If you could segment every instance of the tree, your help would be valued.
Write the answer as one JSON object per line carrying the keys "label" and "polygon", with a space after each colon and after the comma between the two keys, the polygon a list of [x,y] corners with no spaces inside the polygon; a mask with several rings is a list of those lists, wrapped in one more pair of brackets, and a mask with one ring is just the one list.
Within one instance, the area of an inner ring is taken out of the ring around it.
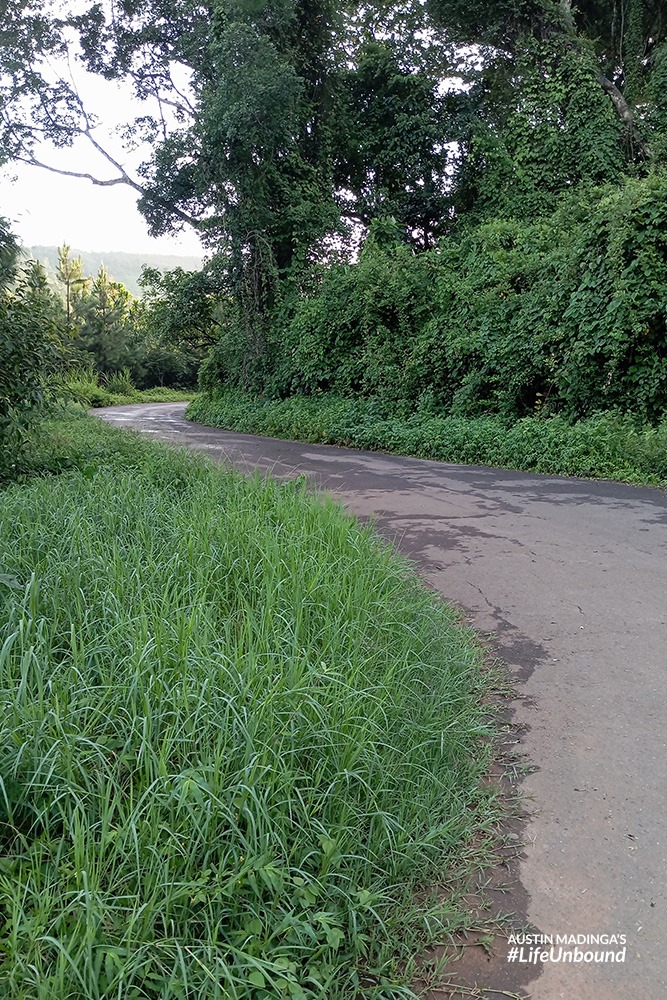
{"label": "tree", "polygon": [[448,169],[449,159],[445,144],[450,135],[445,117],[445,102],[437,92],[438,80],[402,61],[396,42],[373,42],[361,46],[355,66],[343,72],[341,87],[341,135],[337,144],[335,180],[342,214],[352,216],[367,228],[375,218],[393,217],[400,221],[407,239],[425,250],[448,226],[450,205]]}
{"label": "tree", "polygon": [[667,35],[663,0],[583,0],[575,6],[568,0],[495,0],[489,3],[476,0],[427,0],[429,13],[439,25],[443,25],[459,45],[479,45],[486,66],[492,66],[496,57],[503,59],[518,54],[526,37],[541,42],[556,41],[561,50],[577,50],[582,58],[591,57],[591,68],[595,67],[595,79],[620,121],[628,131],[631,158],[645,159],[648,153],[641,129],[641,104],[647,94],[657,51]]}
{"label": "tree", "polygon": [[0,481],[14,478],[20,470],[21,456],[27,444],[29,431],[42,412],[48,399],[48,376],[56,370],[62,355],[60,332],[62,325],[62,309],[57,298],[48,287],[43,270],[36,262],[29,262],[19,268],[16,243],[3,219],[0,223]]}
{"label": "tree", "polygon": [[4,219],[0,217],[0,291],[4,290],[14,277],[19,250],[18,242],[9,227],[9,223]]}
{"label": "tree", "polygon": [[76,299],[74,346],[92,357],[96,366],[102,373],[109,374],[119,371],[130,364],[132,360],[128,343],[132,331],[131,314],[132,296],[121,283],[112,281],[103,265],[91,283],[88,291]]}
{"label": "tree", "polygon": [[134,331],[133,340],[137,350],[137,374],[138,381],[153,384],[195,385],[200,365],[217,340],[220,303],[220,284],[214,261],[209,263],[202,271],[189,272],[179,268],[163,273],[154,268],[144,268],[140,281],[144,295],[135,305],[133,313]]}
{"label": "tree", "polygon": [[[308,284],[317,281],[317,266],[351,252],[354,240],[378,218],[393,219],[414,250],[427,250],[451,231],[491,218],[537,218],[553,211],[564,194],[580,187],[620,183],[628,173],[648,173],[664,154],[666,28],[659,0],[583,0],[578,9],[567,0],[413,0],[403,5],[362,6],[319,0],[119,0],[111,7],[99,0],[83,11],[25,0],[25,26],[12,23],[18,0],[6,5],[2,125],[6,155],[36,163],[35,143],[42,134],[63,145],[81,135],[103,154],[116,173],[99,183],[128,183],[138,192],[140,209],[155,235],[192,222],[221,263],[216,293],[225,306],[223,357],[237,358],[242,385],[261,385],[279,350],[280,323],[293,313]],[[46,59],[77,50],[87,69],[110,80],[130,80],[149,111],[127,125],[127,141],[150,140],[150,153],[135,176],[100,146],[93,118],[69,79],[53,84]],[[462,86],[447,93],[443,80],[455,71]],[[20,58],[32,60],[29,74],[19,70]],[[178,289],[161,289],[168,299]]]}
{"label": "tree", "polygon": [[78,307],[79,301],[85,292],[89,279],[84,276],[81,256],[70,260],[70,247],[65,244],[58,251],[58,265],[56,271],[56,277],[63,286],[65,303],[65,331],[70,336],[74,334],[75,318],[79,311]]}
{"label": "tree", "polygon": [[623,127],[597,82],[592,52],[571,46],[566,36],[556,35],[542,40],[530,35],[519,37],[514,55],[496,54],[467,93],[450,97],[459,110],[458,161],[454,199],[457,217],[466,226],[494,217],[534,218],[554,210],[563,194],[582,184],[618,183],[627,169]]}
{"label": "tree", "polygon": [[36,144],[47,136],[60,146],[65,143],[75,127],[78,105],[72,88],[62,79],[49,79],[49,60],[63,58],[66,54],[62,20],[56,16],[55,9],[34,0],[4,0],[0,7],[0,162],[29,159],[33,155]]}

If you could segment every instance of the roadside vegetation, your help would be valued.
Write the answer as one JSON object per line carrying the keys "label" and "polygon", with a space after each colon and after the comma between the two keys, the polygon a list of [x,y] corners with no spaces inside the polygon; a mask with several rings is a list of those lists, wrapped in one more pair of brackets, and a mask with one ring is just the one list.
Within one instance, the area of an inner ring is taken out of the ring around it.
{"label": "roadside vegetation", "polygon": [[48,455],[61,457],[61,473],[10,486],[0,493],[0,696],[2,703],[0,734],[0,978],[7,998],[266,998],[398,997],[405,994],[411,958],[424,941],[441,939],[470,920],[461,899],[481,848],[471,848],[472,837],[491,826],[497,806],[481,785],[488,758],[482,653],[473,638],[371,531],[300,485],[245,478],[72,412],[43,427]]}
{"label": "roadside vegetation", "polygon": [[[68,262],[67,247],[61,253],[61,265],[69,267],[69,283],[63,287],[63,296],[49,287],[43,270],[36,262],[23,260],[17,241],[5,220],[0,219],[0,484],[30,473],[42,418],[72,401],[86,408],[128,403],[191,400],[195,389],[179,389],[176,378],[163,381],[164,369],[147,378],[146,367],[139,370],[120,366],[125,342],[122,332],[123,308],[129,298],[111,283],[99,281],[95,295],[84,294],[88,279],[75,277],[81,271],[77,262]],[[146,348],[148,334],[179,323],[175,315],[167,322],[168,309],[156,293],[142,306],[141,315],[146,335],[143,342]],[[173,360],[184,355],[184,345],[168,348],[166,332],[156,348],[157,356]],[[117,363],[105,365],[104,358],[110,349],[118,350]],[[83,331],[88,330],[90,352],[81,349]],[[189,280],[185,272],[170,279],[181,289],[180,282]],[[190,374],[189,385],[195,380],[196,365]],[[162,279],[158,273],[150,280],[159,283]]]}
{"label": "roadside vegetation", "polygon": [[623,414],[603,413],[572,423],[558,415],[550,418],[527,417],[514,421],[492,416],[470,418],[439,415],[427,409],[399,415],[379,399],[348,399],[326,395],[273,400],[252,396],[234,389],[200,396],[185,410],[187,419],[244,433],[388,452],[447,462],[498,467],[567,476],[610,479],[639,484],[667,486],[667,421],[655,427]]}
{"label": "roadside vegetation", "polygon": [[498,220],[477,225],[419,255],[401,241],[395,224],[374,225],[357,263],[321,268],[312,288],[279,310],[266,347],[270,359],[249,382],[238,353],[238,339],[224,330],[200,372],[202,395],[187,411],[192,420],[249,432],[395,452],[446,461],[655,484],[667,483],[667,346],[665,322],[667,295],[667,178],[657,175],[619,187],[569,195],[548,218],[528,221]]}
{"label": "roadside vegetation", "polygon": [[189,401],[196,395],[195,390],[181,390],[165,386],[156,386],[141,390],[134,384],[130,370],[127,368],[108,376],[101,375],[93,366],[83,367],[71,366],[52,380],[52,387],[57,397],[65,401],[72,401],[87,407],[97,408],[115,405],[138,403]]}
{"label": "roadside vegetation", "polygon": [[[6,43],[0,61],[4,116],[0,124],[0,158],[44,164],[38,144],[101,143],[90,132],[95,113],[54,64],[70,47],[90,73],[132,88],[147,105],[122,131],[143,157],[134,174],[108,153],[104,184],[129,183],[150,231],[160,236],[191,223],[207,251],[201,272],[145,270],[139,302],[102,269],[89,275],[63,246],[57,268],[60,325],[69,357],[116,381],[127,368],[137,388],[200,386],[205,396],[193,411],[217,423],[245,393],[248,413],[268,398],[278,412],[310,419],[313,405],[323,406],[318,433],[337,440],[445,458],[646,482],[663,482],[667,381],[667,23],[660,0],[619,0],[613,4],[564,0],[492,0],[485,4],[446,0],[373,5],[287,0],[278,7],[221,2],[220,15],[183,0],[176,18],[164,20],[161,0],[107,11],[93,3],[86,16],[72,0],[31,0],[19,11],[12,2],[0,19]],[[328,417],[337,400],[363,416],[358,434],[341,433]],[[16,65],[32,66],[25,80],[13,72]],[[290,436],[310,436],[297,420]],[[177,84],[184,71],[187,94]]]}

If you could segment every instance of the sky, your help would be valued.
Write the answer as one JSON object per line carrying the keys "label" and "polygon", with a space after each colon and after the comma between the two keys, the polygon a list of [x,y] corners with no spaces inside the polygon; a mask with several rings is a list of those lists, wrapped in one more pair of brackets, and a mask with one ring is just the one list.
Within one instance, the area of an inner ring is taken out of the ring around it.
{"label": "sky", "polygon": [[[196,235],[191,229],[170,237],[152,238],[148,235],[146,224],[136,208],[137,193],[128,187],[99,188],[87,181],[57,176],[39,168],[18,164],[5,170],[0,182],[0,214],[12,220],[12,228],[25,246],[67,244],[78,250],[118,251],[201,256],[202,248]],[[50,161],[57,164],[61,158],[53,154]]]}
{"label": "sky", "polygon": [[[138,193],[127,186],[97,187],[87,180],[63,177],[37,167],[16,163],[0,169],[0,215],[11,220],[13,230],[25,246],[69,244],[74,250],[117,251],[202,256],[201,245],[194,231],[188,227],[180,233],[159,238],[149,237],[145,222],[136,207]],[[142,157],[126,153],[114,132],[115,128],[146,112],[148,107],[134,98],[129,89],[116,81],[112,83],[86,73],[78,67],[76,74],[78,88],[88,109],[93,111],[101,123],[95,134],[122,163],[134,164]],[[113,169],[82,139],[70,149],[57,149],[46,143],[36,151],[37,157],[55,167],[89,173],[102,178],[113,176]]]}

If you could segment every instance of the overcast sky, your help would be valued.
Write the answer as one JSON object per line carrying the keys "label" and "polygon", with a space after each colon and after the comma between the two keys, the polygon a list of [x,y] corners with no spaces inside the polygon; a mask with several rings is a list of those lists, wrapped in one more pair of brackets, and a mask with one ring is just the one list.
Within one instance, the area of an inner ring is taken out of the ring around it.
{"label": "overcast sky", "polygon": [[[155,239],[148,235],[146,225],[136,208],[137,193],[127,187],[97,188],[87,181],[56,176],[40,169],[19,165],[4,171],[0,184],[0,214],[12,220],[14,231],[26,246],[67,244],[79,250],[111,250],[173,254],[202,255],[200,244],[192,229],[175,236]],[[18,174],[16,181],[9,179]]]}
{"label": "overcast sky", "polygon": [[[78,250],[109,250],[202,255],[201,244],[191,228],[171,237],[151,238],[148,234],[146,224],[136,208],[137,192],[127,186],[99,187],[86,180],[63,177],[39,168],[20,164],[11,164],[0,170],[0,214],[12,221],[14,231],[26,246],[67,244]],[[102,124],[95,134],[122,163],[130,164],[142,158],[127,153],[113,133],[114,128],[151,109],[133,98],[128,88],[116,82],[111,83],[83,72],[79,67],[76,72],[78,88],[88,109],[93,111]],[[46,144],[36,152],[39,159],[59,168],[89,173],[102,178],[113,176],[114,170],[84,141],[79,141],[73,148],[58,150]]]}

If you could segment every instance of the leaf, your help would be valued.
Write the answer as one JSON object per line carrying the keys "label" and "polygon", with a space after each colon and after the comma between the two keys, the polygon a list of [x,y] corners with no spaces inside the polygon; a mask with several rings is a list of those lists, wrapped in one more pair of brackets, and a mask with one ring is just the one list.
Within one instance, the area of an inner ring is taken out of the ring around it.
{"label": "leaf", "polygon": [[338,949],[346,937],[344,933],[340,928],[334,927],[326,927],[326,938],[329,946],[334,949]]}

